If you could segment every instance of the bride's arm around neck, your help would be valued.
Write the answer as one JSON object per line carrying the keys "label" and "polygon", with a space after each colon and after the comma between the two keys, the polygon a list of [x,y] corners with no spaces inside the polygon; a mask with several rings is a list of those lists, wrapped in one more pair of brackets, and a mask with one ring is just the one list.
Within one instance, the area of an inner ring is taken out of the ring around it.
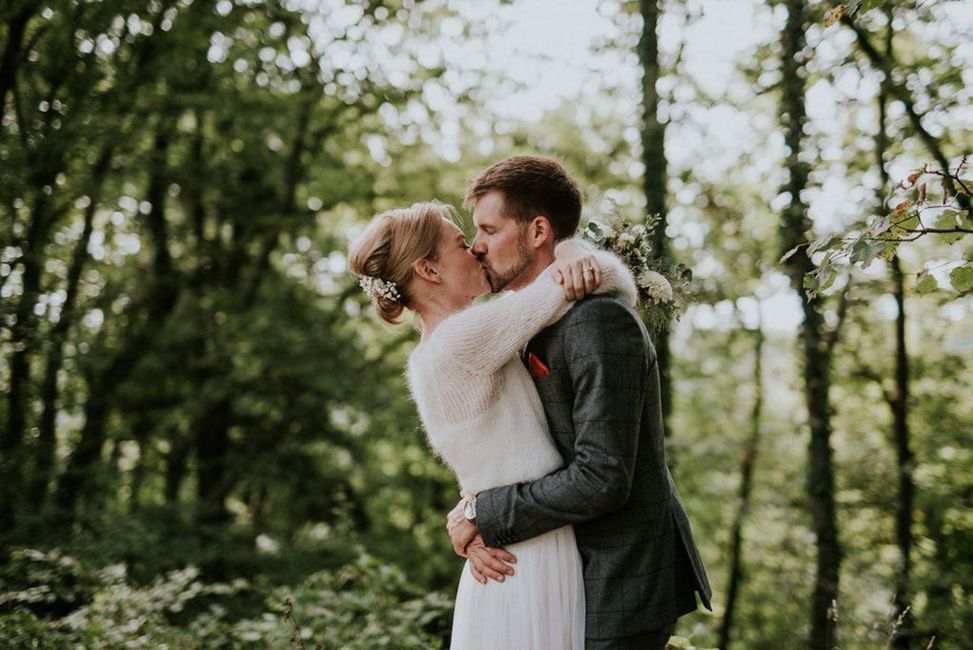
{"label": "bride's arm around neck", "polygon": [[[569,310],[573,303],[567,300],[563,287],[554,280],[552,267],[548,267],[532,282],[521,290],[508,292],[494,299],[467,308],[439,321],[434,330],[424,335],[421,345],[425,348],[435,350],[435,354],[473,374],[480,375],[495,372],[521,351],[530,339],[542,330],[556,322]],[[618,257],[605,251],[595,250],[593,254],[601,271],[602,283],[594,293],[620,292],[632,304],[636,302],[637,291],[631,272]]]}

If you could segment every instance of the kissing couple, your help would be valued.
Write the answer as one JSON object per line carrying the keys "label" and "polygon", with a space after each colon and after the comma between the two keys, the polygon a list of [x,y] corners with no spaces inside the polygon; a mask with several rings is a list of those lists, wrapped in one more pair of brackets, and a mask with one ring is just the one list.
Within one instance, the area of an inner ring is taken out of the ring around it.
{"label": "kissing couple", "polygon": [[[455,473],[463,496],[446,521],[455,552],[467,560],[457,591],[451,639],[452,649],[664,649],[678,617],[697,609],[696,593],[710,610],[711,591],[684,508],[666,462],[656,351],[635,309],[637,290],[630,270],[617,257],[574,238],[581,217],[582,194],[576,181],[554,159],[517,155],[486,168],[468,187],[465,205],[472,208],[476,236],[468,245],[452,208],[435,201],[378,214],[350,250],[348,265],[372,299],[379,318],[395,324],[406,308],[416,313],[422,336],[408,360],[407,380],[430,444]],[[474,306],[475,298],[504,290],[502,295]]]}

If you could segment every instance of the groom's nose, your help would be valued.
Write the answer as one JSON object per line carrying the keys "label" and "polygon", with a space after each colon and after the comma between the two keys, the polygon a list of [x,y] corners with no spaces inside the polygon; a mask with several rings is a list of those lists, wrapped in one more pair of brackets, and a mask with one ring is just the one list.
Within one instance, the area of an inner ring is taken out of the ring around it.
{"label": "groom's nose", "polygon": [[479,237],[479,235],[475,236],[473,241],[471,247],[473,254],[480,258],[486,255],[487,251],[487,247]]}

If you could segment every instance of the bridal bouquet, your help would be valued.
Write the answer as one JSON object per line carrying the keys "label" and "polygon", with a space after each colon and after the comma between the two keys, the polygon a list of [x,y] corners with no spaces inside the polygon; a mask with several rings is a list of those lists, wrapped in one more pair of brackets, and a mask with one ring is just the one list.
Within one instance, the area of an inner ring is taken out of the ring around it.
{"label": "bridal bouquet", "polygon": [[639,291],[639,313],[650,333],[654,336],[667,332],[682,313],[688,301],[692,276],[691,269],[675,262],[670,258],[657,255],[653,248],[652,235],[658,224],[658,217],[652,216],[647,218],[644,224],[630,224],[624,221],[615,208],[606,215],[592,218],[582,230],[582,237],[621,258],[632,271]]}

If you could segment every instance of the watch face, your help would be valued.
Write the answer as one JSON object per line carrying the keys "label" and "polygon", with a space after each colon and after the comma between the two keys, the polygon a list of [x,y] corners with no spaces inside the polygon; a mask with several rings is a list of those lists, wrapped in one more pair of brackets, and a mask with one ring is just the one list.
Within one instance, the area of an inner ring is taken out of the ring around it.
{"label": "watch face", "polygon": [[469,521],[476,518],[475,502],[469,500],[465,502],[464,509],[464,515]]}

